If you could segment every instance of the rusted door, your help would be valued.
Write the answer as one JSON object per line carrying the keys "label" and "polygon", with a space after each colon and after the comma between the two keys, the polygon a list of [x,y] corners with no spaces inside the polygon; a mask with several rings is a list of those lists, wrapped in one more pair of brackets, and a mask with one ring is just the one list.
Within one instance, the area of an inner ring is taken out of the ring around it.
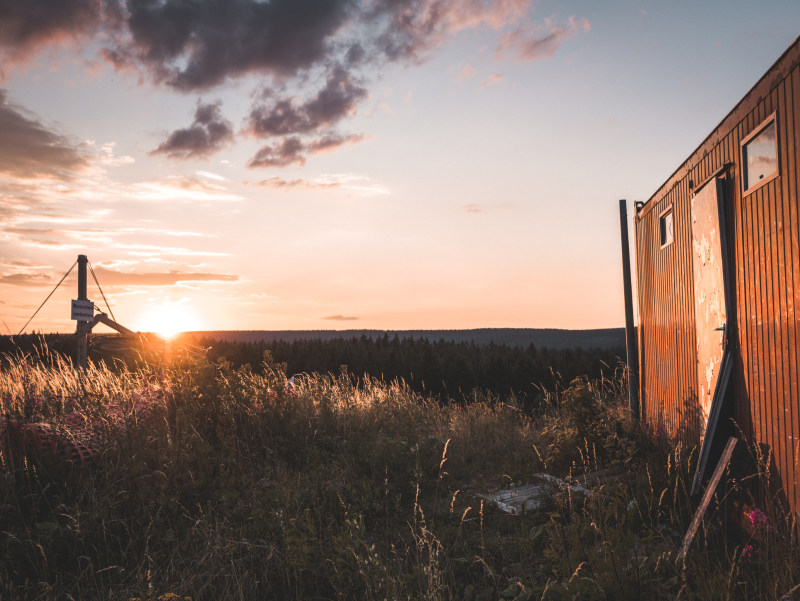
{"label": "rusted door", "polygon": [[727,340],[729,331],[728,316],[727,248],[724,224],[723,181],[715,177],[700,189],[693,197],[691,203],[691,225],[697,346],[697,408],[700,420],[702,446],[693,491],[698,492],[704,476],[728,380],[730,365]]}

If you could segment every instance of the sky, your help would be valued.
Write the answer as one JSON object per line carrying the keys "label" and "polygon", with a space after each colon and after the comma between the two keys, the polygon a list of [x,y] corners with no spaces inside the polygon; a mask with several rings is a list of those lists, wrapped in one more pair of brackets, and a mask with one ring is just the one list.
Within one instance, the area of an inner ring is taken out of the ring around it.
{"label": "sky", "polygon": [[[513,0],[0,0],[0,314],[3,333],[17,334],[82,253],[87,256],[103,294],[89,276],[89,299],[106,312],[105,296],[117,321],[133,330],[260,329],[454,329],[492,327],[597,328],[624,326],[618,199],[647,200],[800,34],[800,3],[795,0],[671,2]],[[24,330],[73,332],[69,300],[78,297],[75,268]]]}

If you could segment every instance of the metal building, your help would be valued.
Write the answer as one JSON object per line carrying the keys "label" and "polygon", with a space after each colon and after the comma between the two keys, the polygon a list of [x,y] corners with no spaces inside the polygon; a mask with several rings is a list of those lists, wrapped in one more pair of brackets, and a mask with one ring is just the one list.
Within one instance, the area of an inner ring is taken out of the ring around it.
{"label": "metal building", "polygon": [[639,390],[642,421],[663,425],[672,435],[689,444],[701,443],[699,476],[713,468],[715,448],[732,434],[770,450],[784,499],[795,512],[800,512],[800,396],[798,386],[800,339],[800,205],[798,194],[800,175],[800,37],[645,204],[638,203],[635,220],[637,288],[639,316]]}

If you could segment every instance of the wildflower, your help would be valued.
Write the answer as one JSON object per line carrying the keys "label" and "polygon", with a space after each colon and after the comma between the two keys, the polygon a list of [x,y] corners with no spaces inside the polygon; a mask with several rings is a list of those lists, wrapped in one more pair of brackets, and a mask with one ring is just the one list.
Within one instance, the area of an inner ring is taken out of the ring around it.
{"label": "wildflower", "polygon": [[747,564],[751,563],[760,559],[760,555],[757,547],[752,544],[747,544],[742,550],[741,555],[741,559],[742,563]]}
{"label": "wildflower", "polygon": [[759,508],[754,508],[753,510],[747,513],[753,527],[756,532],[761,531],[767,532],[771,529],[767,518],[763,511]]}

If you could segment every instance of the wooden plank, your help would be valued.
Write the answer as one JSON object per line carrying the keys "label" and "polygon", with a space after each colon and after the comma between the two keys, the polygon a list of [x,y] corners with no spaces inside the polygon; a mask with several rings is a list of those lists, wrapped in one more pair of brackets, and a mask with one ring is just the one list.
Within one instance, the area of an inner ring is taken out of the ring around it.
{"label": "wooden plank", "polygon": [[[778,191],[777,180],[773,179],[760,190],[763,213],[761,228],[764,233],[764,244],[763,267],[765,303],[766,309],[764,316],[766,333],[768,341],[767,354],[769,365],[767,393],[764,400],[768,405],[770,414],[769,433],[769,444],[775,457],[776,466],[784,466],[786,461],[786,447],[783,435],[782,398],[782,366],[780,334],[781,309],[780,302],[780,275],[778,253],[779,240],[778,223],[779,217],[777,211]],[[772,100],[777,93],[774,88],[759,105],[760,109],[759,114],[760,123],[774,112],[774,104]],[[785,488],[785,471],[778,467],[778,476]]]}
{"label": "wooden plank", "polygon": [[682,242],[680,232],[685,225],[686,217],[683,212],[679,194],[676,189],[668,196],[673,208],[673,215],[680,222],[674,237],[674,241],[670,248],[669,267],[667,275],[664,281],[665,288],[669,290],[669,304],[664,307],[669,326],[664,334],[669,340],[670,351],[669,362],[669,379],[671,383],[671,389],[666,409],[666,417],[668,422],[675,422],[674,416],[678,414],[680,403],[679,349],[678,338],[680,323],[676,286],[669,286],[668,282],[677,280]]}
{"label": "wooden plank", "polygon": [[751,219],[748,204],[744,202],[740,183],[742,167],[740,153],[740,141],[743,135],[743,124],[740,123],[733,133],[733,137],[737,168],[735,185],[741,233],[736,242],[742,258],[739,286],[737,293],[738,324],[740,344],[739,350],[742,363],[743,392],[747,398],[747,412],[750,417],[751,427],[751,440],[755,438],[755,432],[757,428],[757,419],[752,404],[752,396],[750,392],[753,384],[752,345],[752,303],[750,293],[752,286],[751,251],[752,244],[750,226]]}
{"label": "wooden plank", "polygon": [[645,226],[636,213],[634,220],[634,230],[636,242],[636,281],[638,316],[638,325],[639,371],[639,395],[641,416],[647,416],[647,400],[645,396],[646,387],[645,382],[646,375],[645,362],[645,355],[646,351],[644,334],[645,324],[645,314],[649,314],[648,309],[644,302],[645,287],[648,285],[643,276],[642,266],[650,264],[647,260],[648,254],[642,243],[642,232]]}
{"label": "wooden plank", "polygon": [[[681,361],[682,365],[680,397],[681,402],[685,403],[685,399],[691,398],[697,379],[696,363],[694,350],[696,345],[694,308],[694,279],[692,275],[691,219],[691,192],[688,186],[688,178],[684,178],[681,188],[683,213],[687,216],[684,228],[681,233],[681,251],[682,281],[681,312],[682,317],[681,340]],[[698,439],[699,433],[698,427],[700,423],[695,423],[693,432],[687,434],[693,441]],[[681,407],[681,416],[685,412],[685,408]]]}
{"label": "wooden plank", "polygon": [[794,478],[792,490],[794,507],[796,511],[800,505],[800,393],[797,374],[800,374],[800,342],[798,338],[798,322],[800,318],[800,244],[798,240],[800,233],[800,223],[798,219],[798,199],[800,195],[800,169],[797,156],[800,149],[797,143],[797,137],[800,133],[800,66],[791,71],[787,87],[787,105],[785,110],[787,129],[787,173],[785,179],[787,183],[787,193],[784,199],[787,232],[786,240],[787,268],[787,298],[788,328],[787,335],[789,350],[791,381],[791,404],[792,461]]}
{"label": "wooden plank", "polygon": [[[750,257],[750,264],[751,286],[749,292],[749,300],[751,305],[752,331],[751,346],[753,373],[753,385],[750,390],[751,402],[757,409],[759,420],[759,430],[757,434],[757,442],[764,442],[766,438],[766,425],[769,421],[763,401],[765,393],[764,384],[763,326],[762,315],[762,303],[763,295],[761,279],[761,243],[762,233],[759,226],[761,213],[758,201],[758,190],[744,197],[743,201],[749,209]],[[754,128],[753,115],[748,115],[742,134],[743,139]]]}
{"label": "wooden plank", "polygon": [[722,478],[724,472],[730,461],[737,443],[738,439],[734,437],[730,437],[718,462],[711,479],[707,487],[700,503],[693,517],[693,519],[684,537],[681,548],[676,559],[676,563],[680,563],[684,560],[712,498]]}
{"label": "wooden plank", "polygon": [[732,381],[734,400],[734,418],[743,435],[747,437],[752,436],[752,422],[746,390],[747,386],[747,373],[746,364],[742,355],[746,348],[746,335],[743,289],[745,280],[743,247],[742,209],[741,196],[737,182],[738,145],[739,141],[738,129],[733,129],[724,139],[726,160],[734,165],[728,172],[728,198],[731,239],[730,243],[731,275],[733,279],[734,301],[732,309],[734,334],[731,340],[734,354],[734,368]]}
{"label": "wooden plank", "polygon": [[[687,399],[692,399],[696,380],[696,367],[693,350],[695,345],[694,314],[694,280],[692,275],[691,254],[691,233],[690,200],[691,192],[688,186],[688,178],[684,178],[680,188],[682,211],[686,216],[683,226],[680,232],[681,247],[679,280],[680,278],[680,310],[682,317],[682,326],[680,330],[680,347],[679,402],[685,404]],[[686,407],[682,405],[677,407],[677,417],[682,420],[686,419]],[[697,434],[686,432],[687,437],[696,438]]]}
{"label": "wooden plank", "polygon": [[787,234],[785,201],[788,196],[788,161],[789,153],[786,107],[786,82],[784,79],[774,91],[778,141],[780,149],[778,154],[779,164],[779,176],[775,182],[775,200],[774,204],[775,218],[775,247],[776,265],[774,271],[777,275],[774,285],[776,290],[779,309],[779,318],[776,325],[777,348],[776,346],[779,391],[774,401],[780,421],[780,430],[778,434],[781,443],[782,463],[779,470],[782,474],[783,487],[787,494],[792,496],[791,506],[794,506],[793,494],[794,482],[794,465],[792,447],[791,416],[791,371],[788,341],[789,311],[788,307],[787,264],[785,251]]}
{"label": "wooden plank", "polygon": [[758,257],[755,265],[757,278],[756,301],[758,309],[759,361],[760,374],[759,383],[759,397],[758,401],[761,405],[764,418],[762,437],[761,441],[772,447],[771,439],[773,419],[772,405],[769,401],[771,380],[770,335],[769,329],[770,309],[768,305],[767,262],[767,234],[765,226],[767,222],[764,197],[764,187],[755,191],[752,195],[752,200],[757,212],[756,220],[753,225],[757,232],[757,247]]}

